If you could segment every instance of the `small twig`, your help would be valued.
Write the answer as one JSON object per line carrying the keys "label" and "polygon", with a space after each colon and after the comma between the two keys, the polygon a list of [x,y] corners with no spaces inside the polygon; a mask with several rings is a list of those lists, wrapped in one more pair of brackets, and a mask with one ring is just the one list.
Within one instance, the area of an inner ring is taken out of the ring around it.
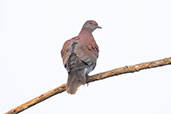
{"label": "small twig", "polygon": [[[91,82],[104,79],[109,77],[116,76],[121,74],[130,73],[136,72],[144,69],[153,68],[157,67],[171,64],[171,57],[163,59],[150,62],[146,62],[134,65],[127,66],[119,68],[105,72],[97,74],[94,75],[89,77],[88,82]],[[32,106],[49,98],[59,93],[61,93],[65,91],[66,89],[66,84],[64,84],[60,86],[39,96],[19,106],[11,110],[4,114],[16,114]]]}

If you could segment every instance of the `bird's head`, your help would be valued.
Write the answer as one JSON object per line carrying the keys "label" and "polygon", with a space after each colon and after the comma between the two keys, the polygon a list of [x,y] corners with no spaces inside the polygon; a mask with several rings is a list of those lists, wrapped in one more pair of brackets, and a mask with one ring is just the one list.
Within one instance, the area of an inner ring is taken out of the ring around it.
{"label": "bird's head", "polygon": [[93,20],[88,20],[88,22],[87,20],[83,26],[83,28],[89,29],[92,33],[95,29],[99,28],[100,29],[103,27],[98,26],[97,22]]}

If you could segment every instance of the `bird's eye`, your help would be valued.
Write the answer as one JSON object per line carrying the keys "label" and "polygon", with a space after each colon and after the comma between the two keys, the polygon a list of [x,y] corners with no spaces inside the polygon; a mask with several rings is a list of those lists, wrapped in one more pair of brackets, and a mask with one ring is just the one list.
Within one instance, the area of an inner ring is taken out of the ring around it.
{"label": "bird's eye", "polygon": [[91,25],[94,23],[90,22],[90,26]]}

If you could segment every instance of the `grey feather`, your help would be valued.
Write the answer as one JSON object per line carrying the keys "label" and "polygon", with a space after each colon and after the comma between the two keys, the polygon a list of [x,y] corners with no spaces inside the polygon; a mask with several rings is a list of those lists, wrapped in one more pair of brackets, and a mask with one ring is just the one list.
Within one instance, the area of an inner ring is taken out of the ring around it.
{"label": "grey feather", "polygon": [[87,64],[79,59],[74,52],[75,47],[77,43],[75,42],[73,42],[72,47],[72,51],[70,56],[66,64],[67,65],[65,65],[69,75],[68,74],[67,88],[67,92],[71,94],[75,94],[76,91],[78,87],[84,84],[86,84],[87,79],[86,74],[87,76],[87,71],[86,71],[88,66],[87,65]]}

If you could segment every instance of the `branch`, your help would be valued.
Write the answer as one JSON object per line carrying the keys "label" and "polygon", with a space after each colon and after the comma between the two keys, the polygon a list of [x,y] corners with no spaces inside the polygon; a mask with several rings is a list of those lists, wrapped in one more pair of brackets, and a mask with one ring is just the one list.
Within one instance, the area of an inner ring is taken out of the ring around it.
{"label": "branch", "polygon": [[[89,77],[88,82],[91,82],[101,80],[109,77],[116,76],[121,74],[137,72],[144,69],[154,68],[157,67],[171,64],[171,57],[163,59],[150,62],[146,62],[134,65],[126,66],[112,70],[97,74],[94,75]],[[64,92],[66,89],[66,84],[64,84],[60,86],[39,96],[19,106],[5,113],[6,114],[16,114],[23,111],[28,108],[39,103],[40,102],[41,102],[57,94]]]}

